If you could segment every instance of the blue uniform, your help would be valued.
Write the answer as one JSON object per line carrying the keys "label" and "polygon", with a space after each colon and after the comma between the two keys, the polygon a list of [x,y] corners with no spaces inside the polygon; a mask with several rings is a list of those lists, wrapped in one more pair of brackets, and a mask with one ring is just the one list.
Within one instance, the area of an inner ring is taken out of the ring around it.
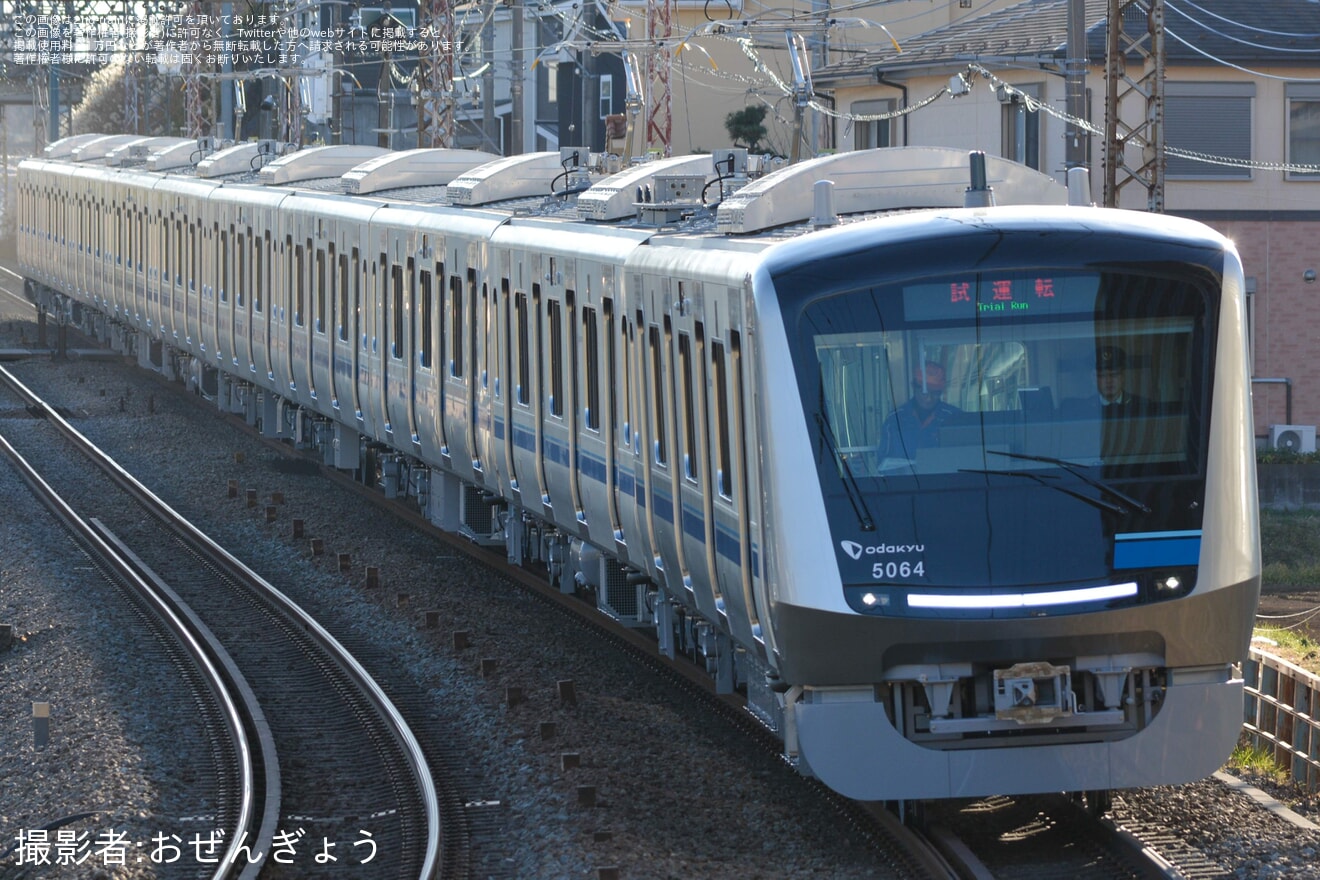
{"label": "blue uniform", "polygon": [[942,425],[963,411],[945,402],[937,402],[933,408],[925,411],[918,408],[914,400],[910,400],[897,408],[883,424],[880,451],[882,458],[915,458],[916,449],[940,446],[939,432]]}

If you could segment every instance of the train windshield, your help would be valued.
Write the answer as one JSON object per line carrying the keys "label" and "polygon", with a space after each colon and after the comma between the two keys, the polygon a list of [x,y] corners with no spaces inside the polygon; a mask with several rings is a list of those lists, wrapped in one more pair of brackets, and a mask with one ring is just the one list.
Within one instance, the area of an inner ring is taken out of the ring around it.
{"label": "train windshield", "polygon": [[1214,285],[1204,270],[1126,264],[1122,269],[986,268],[840,288],[801,300],[795,349],[799,383],[845,583],[966,591],[1059,584],[1100,585],[1141,581],[1116,543],[1131,535],[1195,535],[1199,547],[1212,368]]}
{"label": "train windshield", "polygon": [[[1190,284],[1126,276],[1019,271],[920,280],[888,289],[870,288],[814,303],[806,312],[819,373],[819,416],[832,453],[858,477],[968,473],[969,469],[1017,471],[1059,467],[1059,462],[1145,473],[1194,473],[1198,468],[1201,401],[1196,381],[1204,354],[1197,342],[1205,300]],[[1158,310],[1152,314],[1151,286],[1160,285]]]}

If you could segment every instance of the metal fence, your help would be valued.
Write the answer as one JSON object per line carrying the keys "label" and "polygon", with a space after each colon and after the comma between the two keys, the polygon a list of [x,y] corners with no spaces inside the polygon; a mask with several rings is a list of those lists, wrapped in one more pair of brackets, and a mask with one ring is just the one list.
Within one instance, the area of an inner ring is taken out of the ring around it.
{"label": "metal fence", "polygon": [[1253,647],[1243,665],[1243,676],[1245,683],[1244,730],[1256,748],[1270,748],[1278,764],[1289,769],[1293,780],[1313,790],[1320,785],[1320,720],[1315,716],[1320,709],[1320,677],[1280,658],[1268,654]]}

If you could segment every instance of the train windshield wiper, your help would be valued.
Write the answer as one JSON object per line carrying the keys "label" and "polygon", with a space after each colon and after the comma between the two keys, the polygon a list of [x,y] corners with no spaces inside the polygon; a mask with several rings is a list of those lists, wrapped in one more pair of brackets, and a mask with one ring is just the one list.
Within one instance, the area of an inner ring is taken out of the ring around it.
{"label": "train windshield wiper", "polygon": [[827,418],[822,411],[817,411],[816,418],[822,437],[842,471],[845,491],[859,521],[862,531],[874,531],[874,519],[865,502],[861,490],[845,456],[840,453],[834,441],[833,431]]}
{"label": "train windshield wiper", "polygon": [[1055,483],[1047,482],[1058,478],[1053,476],[1039,474],[1029,471],[990,469],[959,468],[957,472],[1018,477],[1028,478],[1040,484],[1063,493],[1104,510],[1125,515],[1131,512],[1129,508],[1112,503],[1102,498],[1092,497]]}
{"label": "train windshield wiper", "polygon": [[1147,504],[1107,483],[1096,479],[1079,470],[1075,465],[1063,459],[1053,457],[986,449],[986,453],[1004,456],[1015,459],[1035,461],[1059,466],[1089,485],[1121,501],[1128,508],[1123,512],[1139,511],[1143,513],[1150,513],[1151,509]]}

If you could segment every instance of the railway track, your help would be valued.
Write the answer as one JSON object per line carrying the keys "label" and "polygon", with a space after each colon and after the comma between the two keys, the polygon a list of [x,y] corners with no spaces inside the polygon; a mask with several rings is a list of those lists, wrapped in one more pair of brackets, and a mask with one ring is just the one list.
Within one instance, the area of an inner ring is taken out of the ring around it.
{"label": "railway track", "polygon": [[[123,577],[147,585],[175,620],[172,629],[198,631],[197,622],[205,620],[210,633],[191,637],[208,647],[197,651],[222,668],[230,689],[251,689],[249,720],[223,722],[230,731],[216,765],[227,765],[211,804],[225,849],[214,877],[254,877],[267,863],[274,873],[261,876],[331,877],[353,875],[371,862],[371,876],[426,879],[467,876],[461,816],[444,826],[427,758],[396,708],[354,658],[309,617],[138,483],[7,372],[0,370],[0,379],[33,418],[24,430],[11,430],[5,449],[68,523],[80,522],[83,543]],[[243,761],[264,740],[258,761]],[[89,474],[83,459],[94,460],[98,471]],[[214,702],[237,702],[220,696]]]}
{"label": "railway track", "polygon": [[[864,806],[839,801],[837,807],[854,834],[879,841],[876,848],[895,864],[911,859],[912,867],[892,868],[895,876],[1025,877],[1184,877],[1195,878],[1230,876],[1222,868],[1200,856],[1174,833],[1157,829],[1142,830],[1125,821],[1129,831],[1116,843],[1103,840],[1107,832],[1087,817],[1066,816],[1066,800],[1045,808],[1039,799],[988,799],[974,808],[980,822],[990,816],[999,831],[967,829],[962,819],[940,820],[933,809],[926,812],[931,825],[952,828],[950,834],[936,829],[931,836],[947,850],[971,854],[964,865],[952,857],[944,864],[928,855],[904,854],[913,844],[901,841],[907,830],[886,831],[872,820],[859,815]],[[656,655],[653,639],[621,627],[610,637],[617,645],[634,644],[636,657],[651,668],[673,667],[664,674],[682,678],[689,693],[709,693],[712,708],[736,719],[745,716],[735,700],[711,693],[710,681],[702,670],[682,668]],[[509,577],[518,581],[595,629],[600,623],[599,617],[580,602],[548,588],[537,572],[507,567],[500,553],[482,550],[461,539],[440,536]],[[438,534],[422,518],[345,475],[323,469],[338,482],[432,535]],[[306,458],[282,443],[267,443],[268,448],[306,463]],[[1137,852],[1145,848],[1148,859],[1157,849],[1162,856],[1144,864],[1130,849],[1135,845]],[[1099,854],[1106,846],[1129,847],[1128,854]],[[231,418],[230,422],[256,439],[259,435]],[[749,731],[756,730],[756,723],[744,717],[742,721]],[[883,842],[884,835],[893,833],[900,843]],[[190,395],[179,395],[180,399],[201,401]],[[209,418],[214,418],[214,411],[203,405]],[[880,822],[893,822],[891,813]],[[953,837],[964,842],[951,844]]]}

